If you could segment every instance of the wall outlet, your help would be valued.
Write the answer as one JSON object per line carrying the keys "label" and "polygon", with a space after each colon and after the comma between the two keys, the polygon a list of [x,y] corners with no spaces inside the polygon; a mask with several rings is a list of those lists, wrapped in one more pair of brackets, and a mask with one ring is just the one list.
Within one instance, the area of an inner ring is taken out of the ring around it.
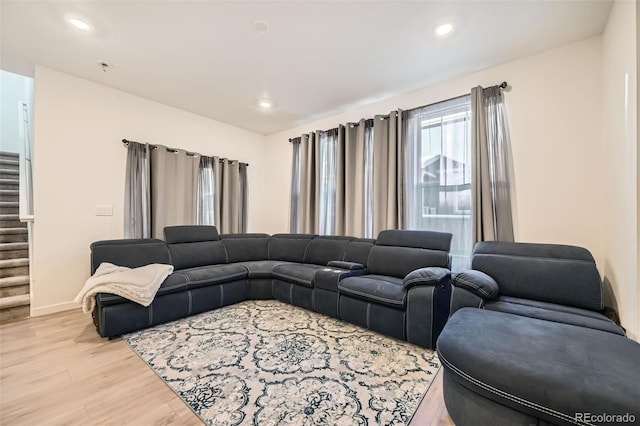
{"label": "wall outlet", "polygon": [[113,206],[111,205],[99,205],[96,207],[96,211],[95,215],[98,216],[113,216]]}

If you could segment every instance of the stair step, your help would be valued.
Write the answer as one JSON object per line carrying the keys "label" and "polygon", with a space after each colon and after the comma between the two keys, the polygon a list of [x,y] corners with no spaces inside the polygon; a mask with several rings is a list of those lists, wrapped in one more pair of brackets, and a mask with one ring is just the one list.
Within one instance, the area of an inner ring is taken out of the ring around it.
{"label": "stair step", "polygon": [[26,228],[27,224],[20,221],[18,214],[0,214],[0,228],[17,228],[21,227]]}
{"label": "stair step", "polygon": [[17,170],[19,169],[19,160],[17,159],[8,159],[0,158],[0,168],[6,169]]}
{"label": "stair step", "polygon": [[0,278],[0,297],[6,297],[26,294],[30,294],[29,287],[29,276],[14,276],[12,277]]}
{"label": "stair step", "polygon": [[19,153],[3,151],[0,151],[0,159],[15,160],[19,160]]}
{"label": "stair step", "polygon": [[28,229],[25,227],[21,227],[19,228],[0,228],[0,243],[23,242],[28,242]]}
{"label": "stair step", "polygon": [[[28,264],[23,266],[18,266],[12,267],[0,268],[0,278],[27,275],[29,274],[29,268]],[[4,262],[8,260],[0,260],[0,262]],[[16,260],[14,259],[7,259],[10,260]]]}
{"label": "stair step", "polygon": [[0,156],[3,157],[19,158],[19,153],[11,151],[0,151]]}
{"label": "stair step", "polygon": [[28,243],[26,242],[18,242],[14,243],[0,243],[0,251],[6,251],[15,250],[28,249]]}
{"label": "stair step", "polygon": [[20,295],[0,298],[0,310],[5,309],[28,305],[30,304],[30,297],[27,293],[27,295]]}
{"label": "stair step", "polygon": [[17,189],[19,185],[19,181],[18,179],[14,179],[0,178],[0,188],[7,189],[5,190]]}
{"label": "stair step", "polygon": [[19,201],[19,190],[17,189],[1,189],[0,187],[0,200],[8,202],[15,202]]}
{"label": "stair step", "polygon": [[0,253],[0,260],[20,259],[29,257],[29,253],[28,249],[19,249],[15,250],[1,250]]}
{"label": "stair step", "polygon": [[27,258],[29,257],[29,247],[28,242],[11,242],[7,243],[0,243],[0,260],[10,259]]}
{"label": "stair step", "polygon": [[25,275],[15,276],[10,277],[0,278],[0,289],[3,288],[13,287],[14,286],[29,285],[29,276]]}
{"label": "stair step", "polygon": [[29,284],[25,284],[21,285],[1,288],[0,289],[0,298],[22,295],[27,295],[30,293],[29,288]]}
{"label": "stair step", "polygon": [[19,259],[6,259],[0,260],[0,278],[29,275],[29,258],[21,258]]}
{"label": "stair step", "polygon": [[0,269],[15,267],[24,266],[28,266],[29,264],[29,259],[27,258],[21,258],[23,259],[18,259],[0,260]]}
{"label": "stair step", "polygon": [[19,202],[15,201],[0,201],[0,214],[18,214],[19,212]]}
{"label": "stair step", "polygon": [[23,234],[27,234],[27,229],[23,227],[16,227],[12,228],[0,228],[0,235],[10,235]]}
{"label": "stair step", "polygon": [[0,156],[0,167],[4,169],[11,169],[15,167],[19,167],[20,165],[20,159],[18,158],[10,158],[12,159],[6,158],[1,158]]}
{"label": "stair step", "polygon": [[18,180],[19,178],[19,170],[17,170],[6,168],[0,166],[0,177],[4,179],[13,179]]}
{"label": "stair step", "polygon": [[30,317],[30,305],[23,305],[25,306],[13,307],[15,308],[4,309],[0,310],[0,324],[8,323],[14,321],[25,319]]}
{"label": "stair step", "polygon": [[30,294],[21,294],[5,297],[0,297],[0,323],[3,323],[29,317],[30,313]]}

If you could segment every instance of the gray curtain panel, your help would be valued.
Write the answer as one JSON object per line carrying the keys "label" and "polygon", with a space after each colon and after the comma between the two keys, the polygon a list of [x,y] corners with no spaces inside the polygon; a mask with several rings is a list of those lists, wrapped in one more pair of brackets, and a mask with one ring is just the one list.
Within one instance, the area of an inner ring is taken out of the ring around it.
{"label": "gray curtain panel", "polygon": [[220,164],[222,171],[221,214],[219,229],[223,233],[239,233],[241,228],[240,203],[241,194],[240,175],[240,165],[238,161],[233,161],[223,158]]}
{"label": "gray curtain panel", "polygon": [[291,185],[290,206],[289,227],[290,233],[299,233],[300,215],[300,170],[301,166],[300,161],[300,155],[301,137],[290,139],[292,146],[292,174]]}
{"label": "gray curtain panel", "polygon": [[247,164],[232,161],[169,148],[160,145],[154,146],[128,142],[125,199],[125,237],[130,238],[164,238],[163,232],[164,226],[197,224],[208,225],[216,225],[221,233],[237,233],[246,232],[247,226],[248,191]]}
{"label": "gray curtain panel", "polygon": [[293,147],[293,161],[290,222],[290,228],[292,232],[346,235],[372,238],[382,230],[401,228],[403,223],[404,195],[403,185],[404,179],[403,145],[401,141],[402,116],[395,111],[388,116],[380,116],[325,131],[314,132],[291,140]]}
{"label": "gray curtain panel", "polygon": [[150,148],[148,144],[143,144],[135,142],[129,142],[127,146],[126,173],[125,187],[124,220],[125,227],[124,232],[125,238],[149,238],[151,235],[151,214],[150,191]]}
{"label": "gray curtain panel", "polygon": [[402,124],[402,111],[393,111],[387,116],[378,116],[374,117],[373,140],[373,159],[372,182],[370,193],[372,197],[372,207],[370,216],[372,220],[372,237],[385,229],[403,229],[404,186],[404,153],[401,128]]}
{"label": "gray curtain panel", "polygon": [[316,221],[318,229],[318,233],[322,235],[333,235],[337,234],[336,225],[336,205],[338,177],[338,153],[337,153],[340,128],[336,128],[325,131],[316,133],[318,140],[317,146],[318,150],[318,178],[316,182],[319,202],[317,211],[318,215]]}
{"label": "gray curtain panel", "polygon": [[164,146],[158,145],[151,153],[151,196],[152,238],[164,238],[164,227],[176,225],[187,225],[196,224],[197,218],[197,192],[200,155],[187,154],[186,150],[170,149]]}
{"label": "gray curtain panel", "polygon": [[509,133],[502,89],[496,86],[485,89],[479,86],[471,89],[472,125],[472,142],[473,176],[472,184],[473,200],[473,232],[474,242],[481,241],[514,241],[509,171],[511,159]]}
{"label": "gray curtain panel", "polygon": [[243,163],[239,163],[239,191],[240,193],[238,199],[239,206],[238,209],[239,218],[238,222],[239,226],[238,233],[247,233],[248,211],[248,193],[249,189],[248,187],[247,164]]}
{"label": "gray curtain panel", "polygon": [[367,190],[371,184],[371,179],[367,179],[372,165],[368,160],[372,159],[372,142],[373,120],[362,120],[358,123],[347,123],[344,129],[344,142],[341,148],[339,158],[344,159],[341,172],[344,180],[342,186],[345,195],[340,194],[344,199],[344,207],[340,215],[340,219],[343,223],[344,235],[359,237],[369,237],[372,233],[371,221],[366,211],[370,211],[371,199]]}
{"label": "gray curtain panel", "polygon": [[200,156],[199,170],[197,190],[197,219],[196,223],[199,225],[216,225],[216,205],[215,200],[216,196],[215,185],[215,163],[213,157]]}
{"label": "gray curtain panel", "polygon": [[318,178],[318,149],[316,141],[316,134],[312,131],[310,134],[301,136],[300,149],[300,180],[299,203],[299,217],[298,232],[303,233],[317,233],[319,229],[317,221],[319,214],[317,210],[319,201],[319,194],[317,190],[319,185]]}

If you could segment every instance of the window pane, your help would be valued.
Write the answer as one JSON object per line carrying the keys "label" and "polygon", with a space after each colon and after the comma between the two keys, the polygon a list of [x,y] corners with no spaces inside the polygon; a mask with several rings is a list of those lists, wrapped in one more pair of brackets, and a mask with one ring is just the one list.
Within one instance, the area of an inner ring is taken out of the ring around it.
{"label": "window pane", "polygon": [[406,182],[407,194],[407,228],[448,232],[453,234],[451,254],[453,258],[452,270],[460,270],[469,267],[469,258],[472,247],[471,168],[471,146],[470,97],[467,96],[413,110],[407,112],[407,177]]}

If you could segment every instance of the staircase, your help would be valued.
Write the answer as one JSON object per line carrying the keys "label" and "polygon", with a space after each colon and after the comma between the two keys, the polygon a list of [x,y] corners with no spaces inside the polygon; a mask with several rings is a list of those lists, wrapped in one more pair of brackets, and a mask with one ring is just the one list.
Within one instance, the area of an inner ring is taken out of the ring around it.
{"label": "staircase", "polygon": [[0,152],[0,323],[28,317],[30,312],[28,231],[26,223],[20,222],[19,217],[19,155],[15,153]]}

